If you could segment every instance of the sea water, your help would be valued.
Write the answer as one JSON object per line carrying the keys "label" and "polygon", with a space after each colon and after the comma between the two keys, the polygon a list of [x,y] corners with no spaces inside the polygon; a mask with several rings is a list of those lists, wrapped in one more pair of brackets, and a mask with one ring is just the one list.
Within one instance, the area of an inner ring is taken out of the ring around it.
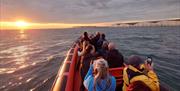
{"label": "sea water", "polygon": [[55,77],[62,62],[68,50],[77,38],[85,31],[91,34],[97,31],[105,33],[106,37],[110,42],[115,42],[116,46],[126,59],[131,55],[138,55],[144,58],[150,55],[153,59],[154,64],[154,68],[161,82],[162,83],[167,85],[174,91],[178,91],[180,88],[180,30],[180,26],[175,26],[171,27],[128,27],[124,28],[120,27],[109,27],[99,28],[95,27],[87,28],[82,28],[60,29],[45,29],[33,30],[29,29],[25,30],[0,30],[0,91],[48,91],[51,87]]}

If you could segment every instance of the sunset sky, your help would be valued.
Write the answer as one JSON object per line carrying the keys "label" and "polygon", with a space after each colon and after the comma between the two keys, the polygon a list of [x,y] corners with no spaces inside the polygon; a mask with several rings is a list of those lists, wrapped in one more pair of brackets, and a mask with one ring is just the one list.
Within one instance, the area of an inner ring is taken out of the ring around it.
{"label": "sunset sky", "polygon": [[0,19],[1,29],[3,25],[4,27],[11,26],[11,28],[16,28],[16,26],[12,24],[17,21],[22,20],[23,20],[30,23],[31,27],[39,28],[42,27],[67,27],[85,25],[94,25],[103,24],[111,22],[126,21],[133,21],[154,20],[177,18],[180,18],[180,0],[0,0]]}

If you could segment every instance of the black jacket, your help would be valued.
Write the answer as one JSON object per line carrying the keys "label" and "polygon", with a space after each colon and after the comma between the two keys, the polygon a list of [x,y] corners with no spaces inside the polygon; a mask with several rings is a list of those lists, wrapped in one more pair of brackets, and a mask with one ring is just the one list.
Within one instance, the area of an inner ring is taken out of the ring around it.
{"label": "black jacket", "polygon": [[108,61],[109,67],[109,68],[113,68],[120,67],[124,66],[123,62],[124,64],[124,58],[122,54],[116,49],[112,49],[114,50],[109,50],[107,56],[106,60]]}

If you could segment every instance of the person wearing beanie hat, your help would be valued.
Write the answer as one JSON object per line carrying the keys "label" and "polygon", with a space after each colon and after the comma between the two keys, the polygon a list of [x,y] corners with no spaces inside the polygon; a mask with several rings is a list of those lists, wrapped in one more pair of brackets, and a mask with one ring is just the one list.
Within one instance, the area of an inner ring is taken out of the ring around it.
{"label": "person wearing beanie hat", "polygon": [[[140,56],[134,55],[133,55],[129,57],[128,60],[128,65],[124,68],[123,73],[123,82],[124,80],[123,87],[123,91],[128,91],[128,89],[129,87],[134,88],[136,87],[132,87],[132,86],[136,86],[135,85],[130,85],[138,81],[142,82],[143,83],[150,88],[151,91],[160,91],[159,86],[159,82],[158,78],[156,74],[153,70],[150,64],[148,64],[142,60]],[[144,65],[144,67],[142,70],[142,65]],[[144,71],[145,69],[147,72],[146,74]],[[142,90],[145,91],[147,90]],[[143,86],[142,84],[141,86]]]}
{"label": "person wearing beanie hat", "polygon": [[142,69],[138,67],[142,66],[140,65],[143,64],[144,64],[144,62],[141,57],[140,57],[136,55],[131,55],[128,59],[128,65],[130,65],[138,69]]}

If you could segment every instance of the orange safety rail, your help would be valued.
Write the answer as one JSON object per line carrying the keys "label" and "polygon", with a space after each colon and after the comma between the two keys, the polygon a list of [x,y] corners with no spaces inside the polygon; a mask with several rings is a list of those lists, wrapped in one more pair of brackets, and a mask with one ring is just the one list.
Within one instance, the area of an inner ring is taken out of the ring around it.
{"label": "orange safety rail", "polygon": [[122,84],[123,80],[123,71],[124,67],[119,67],[117,68],[109,68],[109,70],[110,74],[116,78],[116,84],[118,85]]}
{"label": "orange safety rail", "polygon": [[62,65],[59,70],[54,82],[50,91],[65,91],[67,85],[67,81],[69,78],[69,73],[70,75],[69,70],[72,63],[72,59],[74,55],[74,49],[75,45],[73,45],[68,52],[66,57],[63,62]]}
{"label": "orange safety rail", "polygon": [[71,63],[68,77],[66,86],[66,90],[64,91],[73,91],[74,87],[73,88],[74,84],[73,85],[74,81],[75,69],[75,65],[77,60],[78,54],[77,53],[78,49],[76,46],[73,53],[73,56],[71,62],[73,63]]}

